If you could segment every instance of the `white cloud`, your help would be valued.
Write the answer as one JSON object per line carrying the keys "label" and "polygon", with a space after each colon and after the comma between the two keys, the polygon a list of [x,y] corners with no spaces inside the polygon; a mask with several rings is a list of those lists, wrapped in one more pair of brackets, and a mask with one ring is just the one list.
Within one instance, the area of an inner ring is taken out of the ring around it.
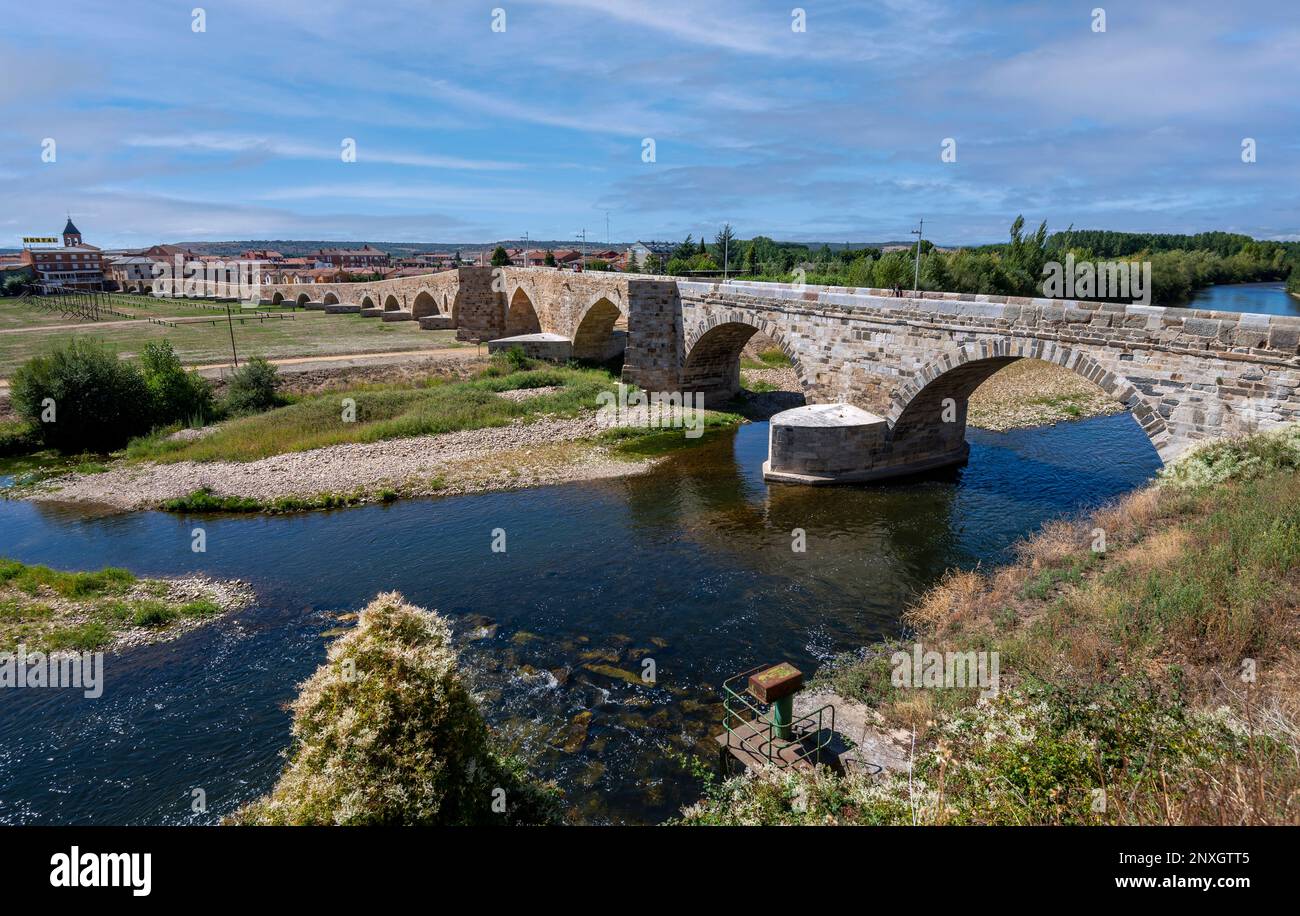
{"label": "white cloud", "polygon": [[[137,147],[236,153],[258,153],[285,158],[327,160],[339,160],[342,138],[332,147],[326,143],[312,144],[258,136],[234,134],[197,133],[193,134],[139,135],[126,138],[125,145]],[[355,138],[357,142],[357,163],[369,162],[426,168],[478,171],[498,171],[523,168],[520,163],[473,159],[432,154],[403,152],[370,148],[363,138]]]}

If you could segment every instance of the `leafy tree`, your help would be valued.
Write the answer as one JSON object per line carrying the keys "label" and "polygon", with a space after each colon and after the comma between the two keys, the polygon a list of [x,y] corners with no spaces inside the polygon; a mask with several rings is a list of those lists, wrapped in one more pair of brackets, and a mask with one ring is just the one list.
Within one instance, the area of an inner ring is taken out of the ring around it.
{"label": "leafy tree", "polygon": [[717,262],[707,253],[698,253],[688,261],[688,269],[691,271],[715,271],[719,269]]}
{"label": "leafy tree", "polygon": [[48,354],[35,357],[18,368],[11,381],[11,399],[14,409],[36,429],[45,445],[67,454],[91,451],[106,452],[121,447],[132,437],[147,432],[151,425],[151,394],[140,371],[134,364],[120,360],[100,343],[83,337],[73,337],[64,345]]}
{"label": "leafy tree", "polygon": [[25,290],[32,279],[31,273],[25,269],[6,272],[3,283],[0,287],[0,295],[7,296],[18,296]]}
{"label": "leafy tree", "polygon": [[913,276],[911,259],[903,252],[891,252],[875,262],[873,274],[875,287],[889,289],[896,287],[910,288]]}
{"label": "leafy tree", "polygon": [[553,250],[547,249],[545,253],[544,261],[544,265],[550,267],[555,267],[557,263]]}
{"label": "leafy tree", "polygon": [[714,256],[716,261],[723,264],[725,268],[730,269],[730,257],[735,256],[737,244],[732,226],[727,222],[715,236]]}
{"label": "leafy tree", "polygon": [[195,372],[185,372],[169,341],[163,340],[147,342],[141,355],[141,370],[151,398],[151,420],[156,425],[165,425],[176,422],[204,422],[215,414],[211,384]]}
{"label": "leafy tree", "polygon": [[231,414],[243,414],[266,411],[280,405],[282,401],[278,393],[280,381],[276,368],[261,356],[249,360],[231,375],[225,396],[225,407]]}
{"label": "leafy tree", "polygon": [[921,289],[932,291],[947,291],[950,287],[951,279],[947,269],[947,259],[943,254],[936,251],[932,251],[923,256],[921,263],[920,280]]}
{"label": "leafy tree", "polygon": [[661,257],[656,253],[652,252],[646,259],[645,272],[652,275],[660,275],[666,272]]}
{"label": "leafy tree", "polygon": [[696,250],[692,233],[687,235],[686,239],[673,251],[670,260],[677,259],[685,260],[694,255]]}
{"label": "leafy tree", "polygon": [[499,245],[495,249],[491,258],[491,265],[495,267],[502,267],[510,265],[510,259],[509,255],[504,247]]}

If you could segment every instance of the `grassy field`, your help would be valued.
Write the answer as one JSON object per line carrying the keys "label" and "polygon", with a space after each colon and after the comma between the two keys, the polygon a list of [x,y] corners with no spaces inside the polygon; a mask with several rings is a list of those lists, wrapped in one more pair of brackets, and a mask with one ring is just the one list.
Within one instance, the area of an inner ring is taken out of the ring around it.
{"label": "grassy field", "polygon": [[[1001,570],[954,572],[917,602],[904,617],[914,636],[845,657],[818,674],[815,682],[876,709],[884,725],[911,733],[915,748],[912,772],[885,777],[786,774],[718,784],[685,818],[687,823],[1180,824],[1293,824],[1300,820],[1300,626],[1300,428],[1205,447],[1162,475],[1162,481],[1078,523],[1055,523],[1021,546],[1019,563]],[[1001,683],[993,698],[978,702],[979,689],[896,687],[893,652],[912,653],[915,639],[929,653],[998,653]]]}
{"label": "grassy field", "polygon": [[[493,366],[474,380],[461,382],[435,378],[422,387],[365,386],[304,398],[296,403],[261,414],[227,422],[213,435],[186,443],[157,436],[135,441],[127,450],[128,459],[160,461],[250,461],[274,455],[352,442],[366,442],[504,425],[516,419],[531,419],[542,415],[571,416],[595,408],[597,393],[614,388],[616,381],[608,372],[593,369],[545,368],[508,372]],[[498,397],[498,392],[554,386],[559,389],[518,402]],[[340,406],[343,397],[356,401],[356,420],[343,422]]]}
{"label": "grassy field", "polygon": [[159,631],[179,621],[210,617],[221,613],[221,607],[210,597],[176,597],[174,584],[159,580],[139,580],[127,570],[109,567],[95,572],[67,572],[0,558],[0,651],[10,651],[21,644],[30,651],[91,650],[103,648],[133,630]]}
{"label": "grassy field", "polygon": [[[96,337],[125,356],[137,355],[147,341],[169,339],[183,363],[189,365],[228,362],[231,354],[230,334],[223,313],[192,309],[192,313],[220,320],[210,324],[167,326],[143,321],[105,326],[89,321],[74,329],[48,327],[70,323],[7,300],[0,300],[0,331],[22,327],[43,327],[48,329],[0,334],[0,378],[7,378],[26,360],[75,334]],[[294,317],[234,323],[235,340],[241,356],[259,355],[271,359],[301,356],[383,352],[437,348],[454,345],[454,331],[422,331],[414,321],[387,323],[354,315],[327,315],[321,312],[274,310]],[[159,316],[176,313],[173,306],[159,305]]]}
{"label": "grassy field", "polygon": [[[101,322],[128,320],[134,318],[179,318],[224,316],[224,305],[203,300],[177,299],[156,299],[152,297],[120,294],[103,294],[99,304],[106,309],[101,316]],[[25,300],[0,298],[0,331],[9,331],[68,325],[85,325],[89,327],[97,323],[74,316],[66,316],[57,310],[46,311]],[[43,301],[53,304],[55,300],[51,298]],[[121,314],[111,314],[108,309]]]}

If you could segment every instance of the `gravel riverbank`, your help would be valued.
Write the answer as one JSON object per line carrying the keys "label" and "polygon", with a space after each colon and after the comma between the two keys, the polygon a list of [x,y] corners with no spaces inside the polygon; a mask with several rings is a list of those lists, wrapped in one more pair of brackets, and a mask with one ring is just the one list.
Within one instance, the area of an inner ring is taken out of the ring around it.
{"label": "gravel riverbank", "polygon": [[646,471],[654,461],[617,458],[601,443],[589,441],[601,431],[594,413],[572,418],[545,418],[535,422],[368,443],[352,443],[280,455],[249,462],[184,462],[157,464],[119,464],[99,473],[66,475],[33,485],[23,495],[30,499],[98,504],[120,510],[147,509],[207,487],[216,495],[267,501],[283,497],[311,498],[322,494],[363,494],[378,497],[380,491],[391,490],[409,496],[473,492],[622,476]]}

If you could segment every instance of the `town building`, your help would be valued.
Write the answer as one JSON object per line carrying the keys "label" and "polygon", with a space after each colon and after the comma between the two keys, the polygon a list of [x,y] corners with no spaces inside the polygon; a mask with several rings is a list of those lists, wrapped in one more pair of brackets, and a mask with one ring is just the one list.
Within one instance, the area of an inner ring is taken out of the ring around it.
{"label": "town building", "polygon": [[143,292],[150,288],[155,277],[155,260],[141,255],[107,257],[105,269],[106,276],[118,290],[126,290]]}
{"label": "town building", "polygon": [[332,266],[348,269],[359,268],[371,268],[388,266],[391,258],[388,254],[367,244],[359,249],[323,249],[316,253],[316,259]]}
{"label": "town building", "polygon": [[679,243],[652,241],[648,242],[638,241],[628,248],[628,257],[634,257],[638,266],[644,268],[651,254],[657,256],[661,265],[671,259]]}
{"label": "town building", "polygon": [[104,288],[104,274],[101,248],[84,243],[80,232],[69,218],[63,230],[63,247],[37,243],[24,247],[22,254],[23,262],[31,268],[38,284],[84,289],[98,290]]}
{"label": "town building", "polygon": [[256,261],[268,264],[277,264],[284,261],[285,257],[281,252],[269,249],[250,249],[241,253],[240,258],[246,261]]}

